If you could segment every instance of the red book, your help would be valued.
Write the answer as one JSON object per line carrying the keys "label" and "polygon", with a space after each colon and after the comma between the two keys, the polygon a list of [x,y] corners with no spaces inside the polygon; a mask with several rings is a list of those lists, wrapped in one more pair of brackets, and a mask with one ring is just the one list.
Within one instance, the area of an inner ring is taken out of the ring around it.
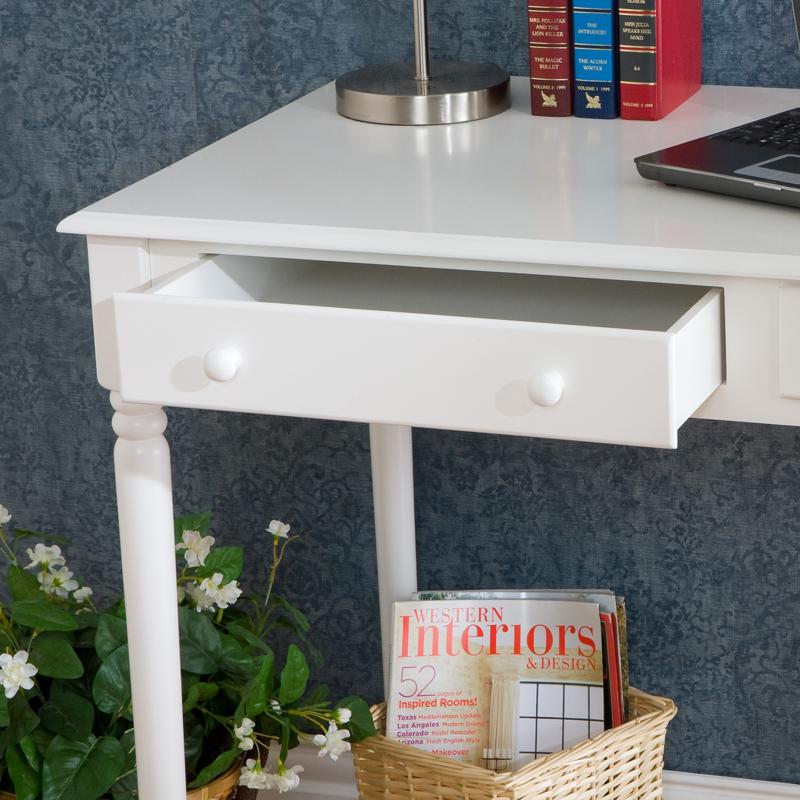
{"label": "red book", "polygon": [[530,47],[531,101],[531,114],[543,116],[568,116],[572,114],[572,68],[571,27],[569,0],[533,0],[528,9],[529,41]]}
{"label": "red book", "polygon": [[622,682],[618,632],[616,616],[607,612],[600,611],[600,618],[604,635],[603,644],[606,649],[606,666],[608,671],[605,680],[611,714],[610,719],[606,719],[607,727],[614,728],[624,724],[624,711]]}
{"label": "red book", "polygon": [[619,20],[620,30],[620,87],[621,115],[624,119],[639,120],[657,120],[664,117],[688,99],[700,88],[702,60],[702,0],[620,0]]}

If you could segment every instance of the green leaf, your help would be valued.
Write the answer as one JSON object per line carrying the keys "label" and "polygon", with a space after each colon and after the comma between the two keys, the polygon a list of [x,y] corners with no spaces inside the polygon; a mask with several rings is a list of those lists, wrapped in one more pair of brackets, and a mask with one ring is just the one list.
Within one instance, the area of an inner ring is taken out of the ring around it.
{"label": "green leaf", "polygon": [[297,608],[284,598],[276,595],[273,598],[274,605],[281,610],[290,622],[293,628],[300,632],[304,633],[310,631],[310,624],[306,616],[301,610]]}
{"label": "green leaf", "polygon": [[8,701],[5,696],[4,692],[0,692],[0,727],[5,727],[9,725],[10,721],[8,705]]}
{"label": "green leaf", "polygon": [[42,724],[25,739],[29,739],[33,741],[40,756],[43,757],[53,738],[54,738],[54,734],[45,729],[45,728]]}
{"label": "green leaf", "polygon": [[[67,680],[57,679],[52,681],[50,688],[49,699],[54,699],[65,693],[75,693],[87,699],[92,700],[91,686],[86,674],[82,680]],[[97,668],[101,663],[97,660]]]}
{"label": "green leaf", "polygon": [[98,624],[99,615],[85,608],[80,614],[76,614],[76,620],[78,624],[78,631],[84,632],[89,636],[92,646],[94,642],[93,638]]}
{"label": "green leaf", "polygon": [[99,619],[95,636],[95,648],[100,658],[104,660],[110,656],[115,650],[127,643],[127,628],[125,620],[109,614],[102,614]]}
{"label": "green leaf", "polygon": [[92,692],[95,703],[98,709],[107,713],[118,713],[130,703],[131,695],[128,645],[124,645],[113,652],[101,665],[94,679],[92,686]]}
{"label": "green leaf", "polygon": [[228,632],[242,640],[253,648],[258,649],[265,653],[271,652],[270,647],[257,636],[253,633],[237,623],[228,623],[227,628]]}
{"label": "green leaf", "polygon": [[135,767],[136,762],[135,745],[135,738],[133,730],[127,730],[120,739],[126,759],[125,766],[126,771]]}
{"label": "green leaf", "polygon": [[77,629],[78,625],[74,615],[64,608],[53,603],[43,597],[39,599],[17,600],[11,604],[11,612],[14,622],[28,627],[45,631],[71,631]]}
{"label": "green leaf", "polygon": [[346,727],[350,730],[351,735],[348,741],[355,742],[360,741],[368,737],[376,735],[376,731],[372,714],[367,704],[362,698],[355,696],[350,696],[343,699],[337,704],[336,708],[348,708],[351,712],[351,718]]}
{"label": "green leaf", "polygon": [[18,566],[12,565],[8,568],[7,579],[7,583],[13,600],[36,599],[41,599],[43,595],[40,585],[37,579],[34,575]]}
{"label": "green leaf", "polygon": [[207,616],[192,609],[181,607],[177,610],[179,614],[180,649],[182,669],[188,672],[199,674],[209,674],[217,670],[222,649],[222,645],[219,633]]}
{"label": "green leaf", "polygon": [[210,512],[203,512],[205,513],[183,515],[175,518],[174,526],[175,538],[176,543],[182,542],[182,535],[184,531],[190,530],[199,532],[203,536],[207,536],[212,516]]}
{"label": "green leaf", "polygon": [[187,770],[193,771],[203,751],[206,738],[206,734],[205,727],[196,714],[185,714],[183,723],[184,731],[184,741],[185,761],[187,766]]}
{"label": "green leaf", "polygon": [[17,744],[36,729],[39,725],[39,719],[30,706],[27,700],[22,693],[18,693],[15,697],[8,702],[9,723],[0,736],[0,757],[9,746]]}
{"label": "green leaf", "polygon": [[19,746],[29,766],[37,773],[41,773],[42,759],[35,742],[30,735],[24,738],[20,741]]}
{"label": "green leaf", "polygon": [[40,778],[36,771],[29,765],[18,745],[12,745],[5,751],[5,758],[9,774],[13,785],[17,800],[37,800],[40,796],[41,787]]}
{"label": "green leaf", "polygon": [[200,698],[200,694],[197,683],[190,686],[183,701],[182,706],[183,712],[187,713],[193,710],[197,705]]}
{"label": "green leaf", "polygon": [[67,739],[75,741],[85,739],[91,732],[93,727],[95,714],[93,704],[85,698],[71,691],[65,691],[44,704],[39,711],[39,717],[43,725],[50,731]]}
{"label": "green leaf", "polygon": [[268,655],[260,656],[257,660],[259,664],[259,670],[255,677],[248,683],[243,692],[244,707],[246,715],[253,719],[265,710],[272,697],[274,680],[274,656],[271,651]]}
{"label": "green leaf", "polygon": [[329,687],[324,684],[317,684],[306,699],[304,705],[307,707],[323,704],[330,705],[326,703],[329,693]]}
{"label": "green leaf", "polygon": [[282,727],[280,739],[280,748],[279,759],[281,763],[285,763],[290,747],[290,729],[288,725],[284,724]]}
{"label": "green leaf", "polygon": [[111,788],[111,793],[114,800],[135,800],[139,797],[138,792],[138,777],[135,768],[126,769],[120,778]]}
{"label": "green leaf", "polygon": [[219,665],[222,670],[237,677],[249,678],[257,668],[254,660],[244,649],[237,639],[227,634],[220,634],[221,643],[222,647]]}
{"label": "green leaf", "polygon": [[214,698],[219,693],[219,685],[212,683],[199,682],[190,686],[183,704],[183,712],[187,713],[195,708],[196,706]]}
{"label": "green leaf", "polygon": [[138,793],[134,736],[133,731],[126,731],[119,740],[126,758],[123,770],[123,774],[111,788],[111,792],[115,800],[133,800],[138,797]]}
{"label": "green leaf", "polygon": [[224,583],[236,580],[240,577],[243,567],[243,550],[239,547],[218,547],[211,551],[205,559],[204,565],[198,568],[195,574],[199,577],[209,577],[216,573],[222,573]]}
{"label": "green leaf", "polygon": [[97,738],[91,736],[77,742],[58,737],[53,740],[45,756],[43,771],[43,800],[97,800],[112,786],[122,773],[125,763],[125,755],[120,742],[111,737]]}
{"label": "green leaf", "polygon": [[72,646],[67,640],[56,634],[43,634],[35,638],[31,647],[30,660],[38,669],[40,674],[47,677],[73,679],[81,677],[84,671],[83,665]]}
{"label": "green leaf", "polygon": [[286,663],[282,671],[279,692],[279,701],[282,706],[286,706],[302,698],[305,691],[309,675],[309,668],[305,657],[300,649],[292,643],[288,649]]}
{"label": "green leaf", "polygon": [[200,771],[195,780],[190,783],[188,787],[191,789],[203,786],[211,782],[215,778],[225,772],[242,752],[237,748],[224,752],[220,755],[210,764]]}

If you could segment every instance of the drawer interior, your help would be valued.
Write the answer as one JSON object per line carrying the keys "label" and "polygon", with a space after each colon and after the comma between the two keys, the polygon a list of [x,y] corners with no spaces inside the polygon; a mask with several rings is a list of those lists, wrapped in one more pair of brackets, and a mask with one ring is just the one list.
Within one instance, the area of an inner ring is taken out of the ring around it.
{"label": "drawer interior", "polygon": [[243,301],[502,320],[659,332],[669,332],[710,290],[700,286],[422,268],[397,267],[237,256],[215,256],[201,261],[154,285],[148,292],[156,296]]}

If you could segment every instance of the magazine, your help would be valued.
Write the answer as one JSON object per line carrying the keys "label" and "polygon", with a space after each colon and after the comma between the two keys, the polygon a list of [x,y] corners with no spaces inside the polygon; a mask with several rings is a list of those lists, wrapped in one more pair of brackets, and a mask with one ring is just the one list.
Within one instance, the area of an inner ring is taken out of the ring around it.
{"label": "magazine", "polygon": [[603,629],[605,714],[607,728],[614,728],[624,723],[627,711],[628,676],[627,623],[624,598],[615,596],[610,590],[594,589],[590,590],[572,589],[530,589],[526,590],[433,590],[419,591],[412,594],[412,600],[534,599],[539,600],[571,600],[597,603],[600,609],[600,616]]}
{"label": "magazine", "polygon": [[436,754],[499,771],[514,769],[538,757],[564,749],[602,732],[606,726],[603,690],[603,638],[599,604],[584,601],[490,598],[400,602],[394,605],[393,646],[387,716],[387,736]]}

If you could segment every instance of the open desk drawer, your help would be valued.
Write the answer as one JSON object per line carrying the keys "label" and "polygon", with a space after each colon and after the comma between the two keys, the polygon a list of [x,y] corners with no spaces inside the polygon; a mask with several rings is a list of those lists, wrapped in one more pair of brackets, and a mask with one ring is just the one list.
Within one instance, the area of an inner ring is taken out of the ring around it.
{"label": "open desk drawer", "polygon": [[134,402],[376,422],[663,447],[677,447],[677,429],[720,384],[723,374],[722,294],[719,289],[692,286],[224,256],[204,260],[144,291],[114,296],[123,399]]}

